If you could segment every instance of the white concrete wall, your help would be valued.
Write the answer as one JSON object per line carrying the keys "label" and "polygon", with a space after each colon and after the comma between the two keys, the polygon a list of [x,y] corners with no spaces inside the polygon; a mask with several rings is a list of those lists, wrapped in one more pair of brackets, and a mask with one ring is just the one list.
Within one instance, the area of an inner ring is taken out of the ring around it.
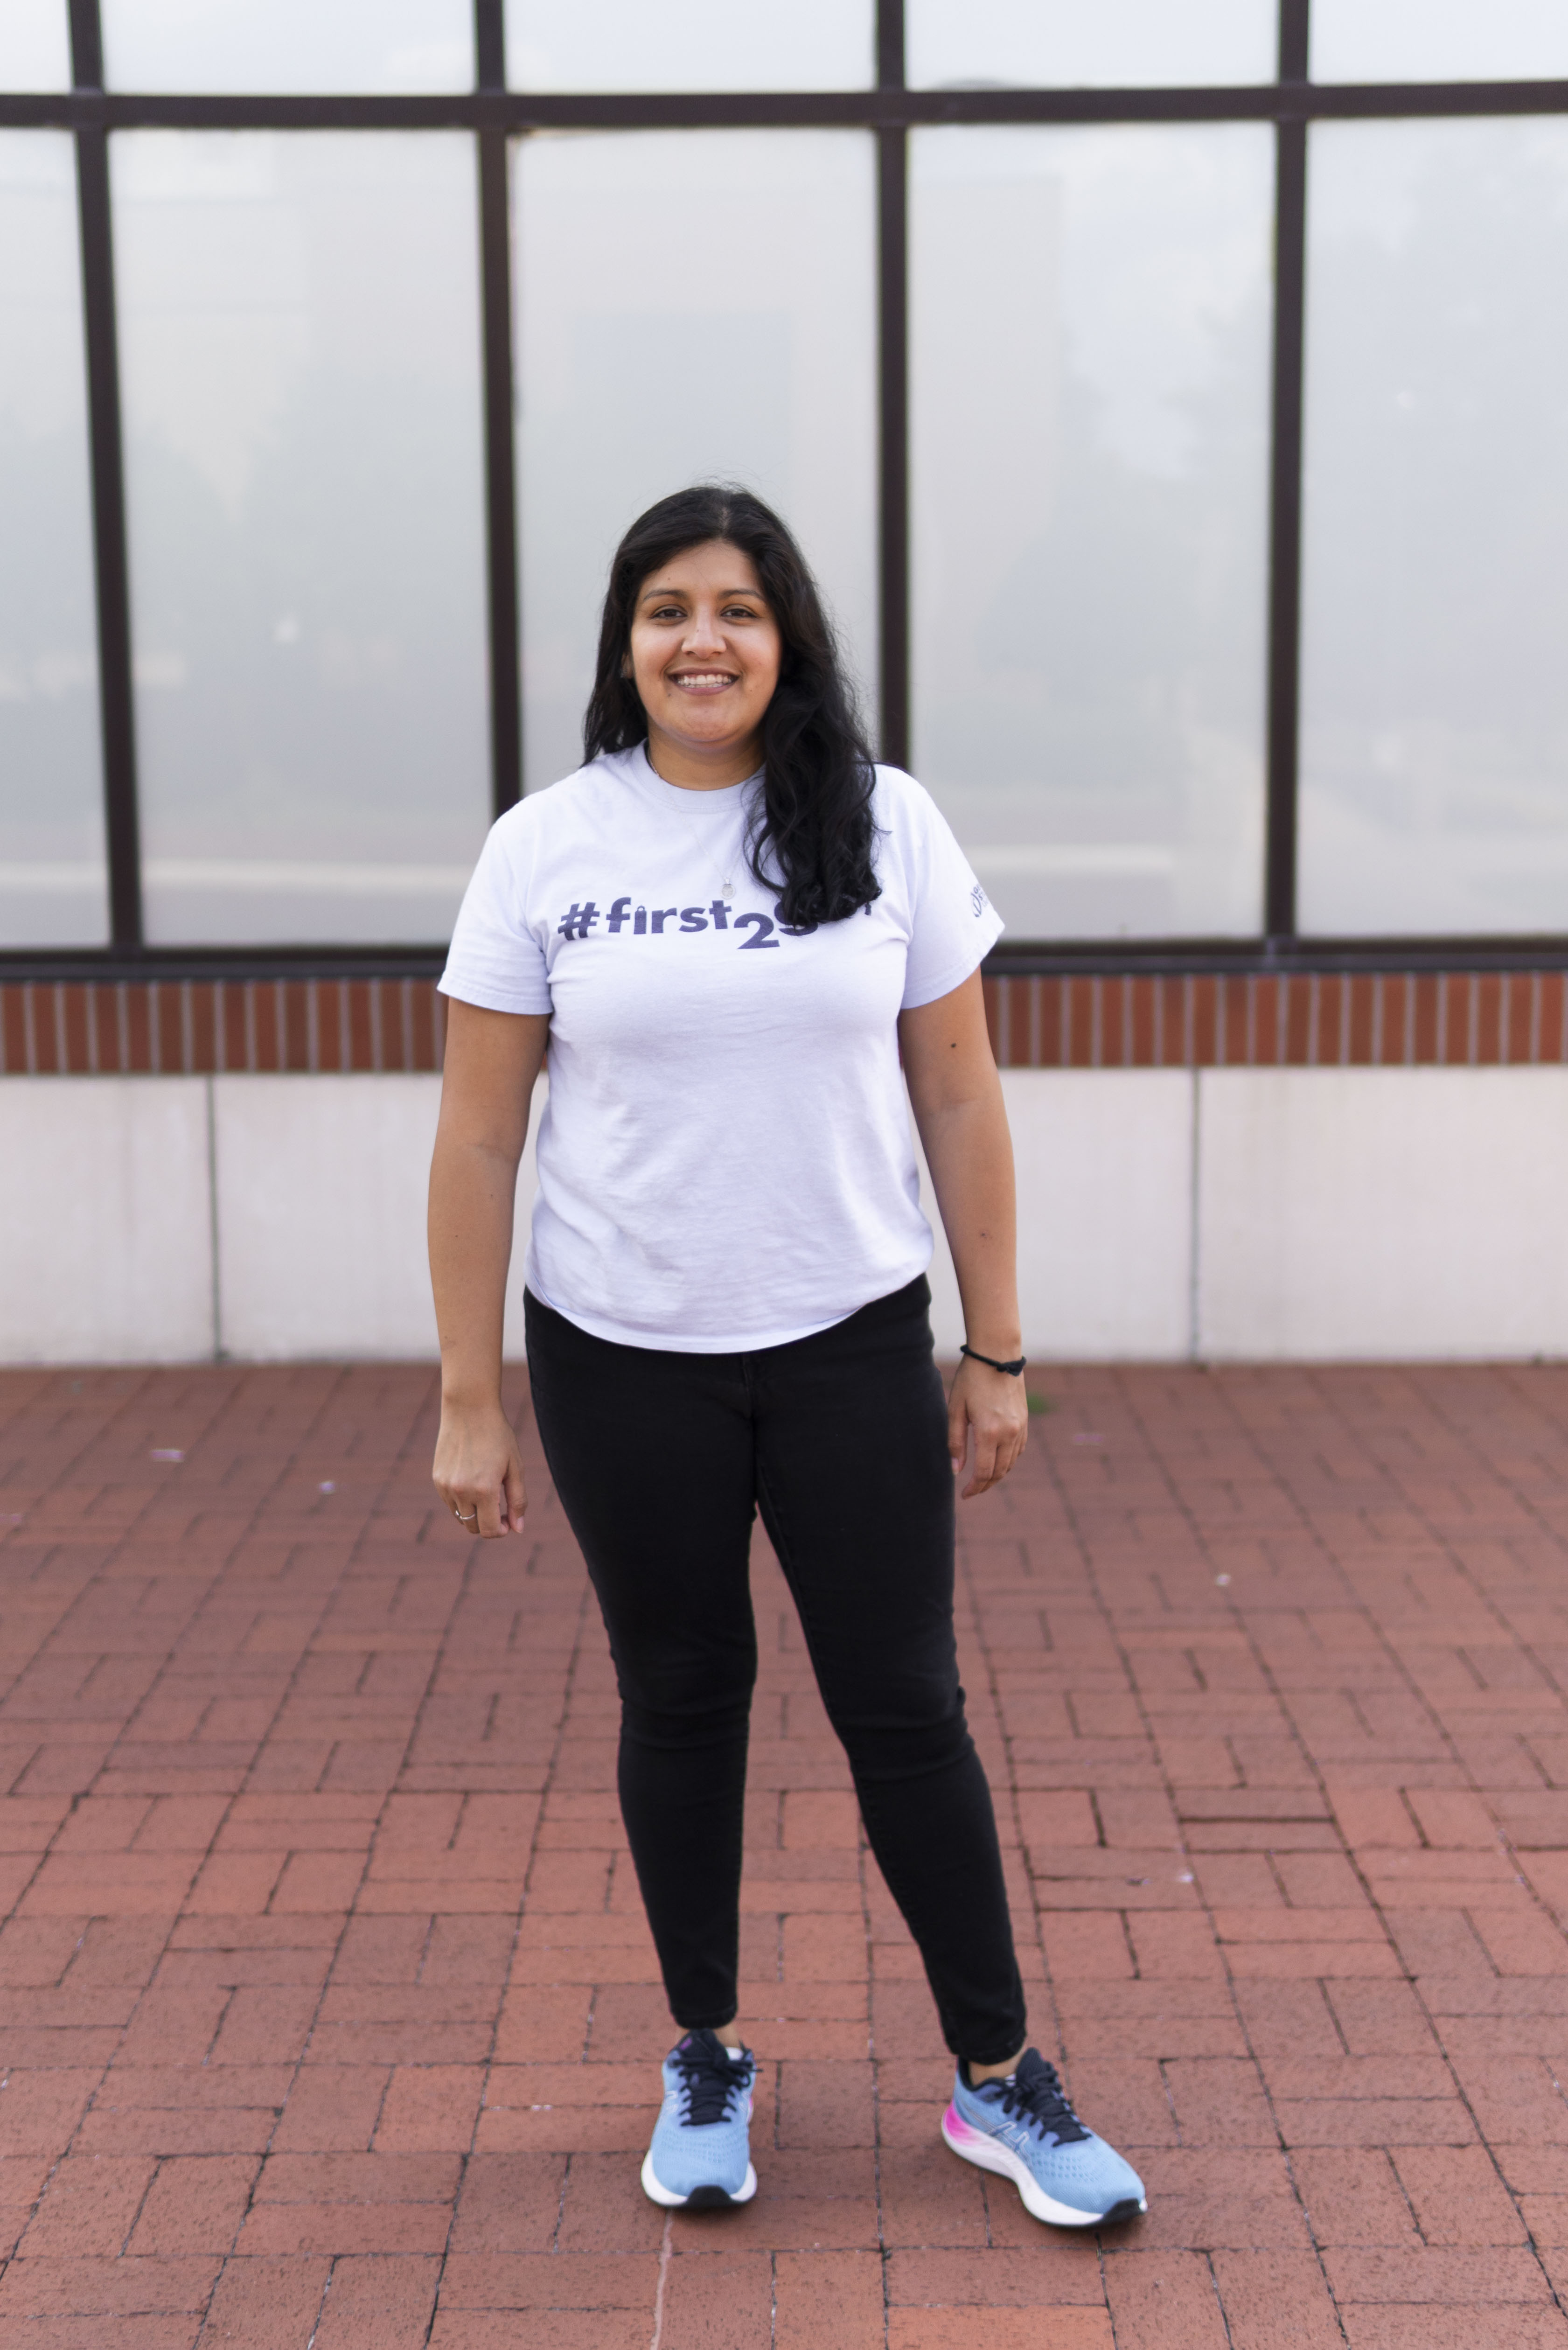
{"label": "white concrete wall", "polygon": [[[441,1081],[431,1075],[335,1076],[275,1075],[214,1078],[215,1201],[220,1324],[224,1352],[242,1358],[288,1359],[329,1355],[393,1359],[431,1357],[437,1347],[425,1246],[426,1191]],[[532,1134],[519,1179],[513,1277],[508,1283],[508,1351],[521,1355],[521,1272],[535,1183]]]}
{"label": "white concrete wall", "polygon": [[1196,1351],[1211,1358],[1293,1359],[1568,1355],[1568,1067],[1205,1070],[1199,1084]]}
{"label": "white concrete wall", "polygon": [[[1297,1359],[1568,1355],[1568,1068],[1004,1073],[1020,1175],[1024,1337],[1032,1356],[1057,1359]],[[440,1085],[434,1076],[21,1078],[0,1080],[0,1362],[334,1357],[429,1357],[435,1341],[424,1264],[424,1188]],[[520,1272],[534,1178],[531,1152],[522,1175],[508,1316],[508,1353],[521,1353]],[[941,1246],[932,1274],[939,1343],[950,1353],[962,1333],[950,1265]]]}
{"label": "white concrete wall", "polygon": [[[1002,1076],[1018,1173],[1020,1283],[1025,1350],[1033,1357],[1074,1359],[1174,1359],[1189,1353],[1192,1314],[1191,1279],[1193,1085],[1185,1071],[1007,1071]],[[923,1166],[921,1193],[939,1243],[931,1272],[934,1328],[940,1352],[954,1355],[964,1334],[957,1285]]]}
{"label": "white concrete wall", "polygon": [[0,1361],[182,1361],[212,1355],[214,1344],[208,1089],[202,1078],[99,1077],[0,1079]]}

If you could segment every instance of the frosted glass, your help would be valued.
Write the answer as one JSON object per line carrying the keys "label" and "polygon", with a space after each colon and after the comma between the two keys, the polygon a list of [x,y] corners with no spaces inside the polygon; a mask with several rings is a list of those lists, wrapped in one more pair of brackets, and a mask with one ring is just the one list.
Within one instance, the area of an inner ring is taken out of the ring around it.
{"label": "frosted glass", "polygon": [[511,87],[531,91],[686,91],[864,88],[875,80],[874,0],[668,0],[657,8],[643,0],[508,0],[507,68]]}
{"label": "frosted glass", "polygon": [[1276,70],[1278,10],[1271,0],[1096,0],[1089,6],[1082,0],[906,0],[906,45],[908,82],[915,88],[1096,87],[1184,87],[1261,83],[1273,79]]}
{"label": "frosted glass", "polygon": [[164,92],[358,93],[449,92],[472,88],[474,64],[472,0],[100,0],[106,81],[109,88]]}
{"label": "frosted glass", "polygon": [[49,130],[0,130],[0,943],[9,946],[101,943],[108,934],[88,463],[73,149],[69,134]]}
{"label": "frosted glass", "polygon": [[[531,138],[522,143],[514,172],[526,770],[531,789],[552,782],[579,764],[582,712],[591,683],[607,563],[626,525],[657,498],[701,479],[738,480],[777,506],[801,538],[836,613],[862,689],[876,676],[875,165],[871,137],[854,130],[648,132]],[[743,269],[687,270],[670,278],[670,222],[727,218],[731,190],[743,191]]]}
{"label": "frosted glass", "polygon": [[489,803],[474,153],[462,134],[120,133],[112,149],[146,900],[150,935],[160,941],[436,941],[445,936],[484,830]]}
{"label": "frosted glass", "polygon": [[50,91],[69,88],[72,80],[66,0],[5,0],[0,8],[0,91]]}
{"label": "frosted glass", "polygon": [[1440,81],[1568,77],[1568,5],[1562,0],[1312,0],[1311,68],[1314,78],[1324,81]]}
{"label": "frosted glass", "polygon": [[1568,122],[1530,119],[1315,126],[1310,158],[1300,920],[1313,933],[1568,931],[1568,584],[1562,556],[1568,518],[1568,310],[1548,292],[1568,281]]}
{"label": "frosted glass", "polygon": [[1249,933],[1261,925],[1267,452],[1272,151],[1267,130],[1246,126],[939,129],[913,133],[911,164],[913,685],[916,771],[940,799],[1015,939]]}

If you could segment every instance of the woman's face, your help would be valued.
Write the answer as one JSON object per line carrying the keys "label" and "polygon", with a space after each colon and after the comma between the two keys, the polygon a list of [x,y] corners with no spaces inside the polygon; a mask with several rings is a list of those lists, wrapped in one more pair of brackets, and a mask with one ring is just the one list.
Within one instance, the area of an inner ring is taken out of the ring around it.
{"label": "woman's face", "polygon": [[684,551],[649,575],[638,595],[630,633],[629,667],[657,746],[659,740],[701,757],[750,748],[777,683],[782,654],[781,637],[749,557],[726,541],[711,541]]}

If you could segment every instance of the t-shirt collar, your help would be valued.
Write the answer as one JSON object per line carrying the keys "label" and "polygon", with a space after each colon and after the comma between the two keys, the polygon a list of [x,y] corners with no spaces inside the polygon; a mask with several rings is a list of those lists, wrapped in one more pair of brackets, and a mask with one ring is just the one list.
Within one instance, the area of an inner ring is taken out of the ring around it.
{"label": "t-shirt collar", "polygon": [[764,770],[760,766],[753,775],[732,785],[704,790],[690,790],[669,784],[651,765],[645,740],[631,754],[631,775],[661,805],[676,808],[691,820],[701,821],[705,812],[714,818],[720,812],[733,813],[762,778]]}

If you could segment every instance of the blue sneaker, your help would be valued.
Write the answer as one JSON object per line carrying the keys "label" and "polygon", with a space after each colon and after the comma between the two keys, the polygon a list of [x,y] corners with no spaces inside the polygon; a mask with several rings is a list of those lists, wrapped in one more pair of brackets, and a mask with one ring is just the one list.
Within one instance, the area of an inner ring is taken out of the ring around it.
{"label": "blue sneaker", "polygon": [[1020,2059],[1015,2074],[971,2088],[960,2064],[951,2101],[942,2118],[942,2134],[949,2147],[968,2162],[1013,2180],[1026,2209],[1038,2219],[1063,2227],[1085,2228],[1118,2223],[1147,2210],[1142,2181],[1123,2158],[1080,2123],[1066,2100],[1056,2071],[1032,2048]]}
{"label": "blue sneaker", "polygon": [[732,2055],[711,2030],[689,2032],[663,2063],[665,2096],[641,2173],[642,2189],[653,2202],[666,2208],[707,2209],[747,2202],[755,2195],[758,2181],[749,2156],[749,2128],[756,2069],[754,2054],[747,2048]]}

